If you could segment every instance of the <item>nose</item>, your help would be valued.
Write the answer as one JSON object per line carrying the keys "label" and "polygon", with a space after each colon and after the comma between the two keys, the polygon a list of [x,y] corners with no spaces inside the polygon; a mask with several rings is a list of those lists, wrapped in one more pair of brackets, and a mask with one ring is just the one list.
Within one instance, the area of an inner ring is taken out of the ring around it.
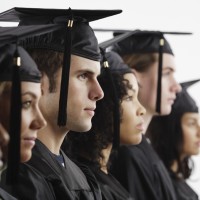
{"label": "nose", "polygon": [[104,97],[104,93],[98,81],[97,80],[90,86],[92,87],[90,92],[89,93],[89,98],[92,100],[97,101],[103,98]]}
{"label": "nose", "polygon": [[182,88],[180,84],[174,79],[174,81],[172,87],[172,92],[173,90],[176,94],[177,93],[181,92]]}
{"label": "nose", "polygon": [[31,128],[35,130],[39,130],[43,128],[47,125],[47,123],[42,114],[38,106],[36,113],[35,112],[35,116],[34,119],[31,124]]}
{"label": "nose", "polygon": [[142,104],[138,101],[138,107],[137,112],[137,116],[144,116],[142,115],[146,114],[146,110]]}

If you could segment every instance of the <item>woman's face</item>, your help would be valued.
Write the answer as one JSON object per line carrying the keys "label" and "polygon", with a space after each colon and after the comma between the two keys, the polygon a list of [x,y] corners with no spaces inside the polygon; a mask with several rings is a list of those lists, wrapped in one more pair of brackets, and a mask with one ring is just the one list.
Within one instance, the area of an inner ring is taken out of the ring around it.
{"label": "woman's face", "polygon": [[[22,102],[22,112],[21,117],[22,115],[21,130],[21,151],[20,156],[21,162],[25,162],[29,160],[31,157],[32,153],[32,149],[35,144],[35,140],[37,137],[37,132],[46,125],[46,122],[43,117],[38,106],[39,100],[41,95],[41,91],[40,84],[38,83],[26,82],[22,82],[21,85],[22,96],[21,94]],[[2,123],[7,130],[9,130],[9,122],[10,100],[10,91],[9,91],[2,93],[2,97],[0,101],[0,114],[2,121]]]}
{"label": "woman's face", "polygon": [[122,112],[122,121],[120,124],[120,143],[123,144],[137,144],[141,142],[143,130],[144,130],[144,123],[143,116],[146,112],[145,108],[142,106],[138,100],[138,84],[134,74],[130,73],[128,73],[124,75],[124,79],[128,80],[129,83],[131,87],[132,88],[128,89],[128,93],[123,99],[121,104]]}
{"label": "woman's face", "polygon": [[[161,100],[161,114],[164,115],[168,115],[171,111],[172,104],[173,104],[176,97],[176,93],[180,91],[181,90],[181,86],[177,83],[174,77],[175,67],[175,61],[174,56],[171,55],[164,52],[163,57],[162,79]],[[136,72],[136,76],[141,86],[139,93],[139,99],[143,105],[144,105],[148,112],[154,115],[156,114],[155,111],[156,100],[157,90],[157,82],[158,76],[157,78],[158,70],[158,61],[151,65],[153,66],[149,66],[149,68],[147,71],[140,73],[141,72]]]}
{"label": "woman's face", "polygon": [[189,156],[196,155],[199,153],[200,143],[200,117],[198,113],[186,113],[182,116],[181,121],[182,128],[183,134],[183,156]]}

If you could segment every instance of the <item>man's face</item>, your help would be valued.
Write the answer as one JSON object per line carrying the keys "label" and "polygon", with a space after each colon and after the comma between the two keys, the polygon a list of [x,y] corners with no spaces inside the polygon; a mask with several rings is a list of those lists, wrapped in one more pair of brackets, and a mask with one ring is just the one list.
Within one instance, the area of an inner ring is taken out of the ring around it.
{"label": "man's face", "polygon": [[[170,113],[171,111],[172,104],[173,104],[176,97],[176,93],[180,91],[181,89],[180,85],[177,83],[174,77],[175,67],[175,63],[174,56],[164,53],[163,56],[162,80],[161,104],[161,115],[166,115]],[[139,93],[139,99],[149,113],[156,114],[155,111],[156,100],[157,90],[157,82],[158,62],[155,62],[147,71],[142,73],[137,73],[140,75],[137,77],[141,87]]]}
{"label": "man's face", "polygon": [[[67,124],[66,126],[67,130],[71,130],[75,131],[82,132],[88,131],[91,127],[91,120],[94,115],[96,106],[96,101],[100,100],[103,96],[103,92],[97,80],[97,77],[100,73],[100,62],[94,61],[78,56],[72,55],[71,58],[71,65],[70,72],[68,93],[67,112]],[[56,78],[56,92],[52,93],[49,93],[49,85],[48,78],[45,76],[43,77],[42,84],[43,95],[40,102],[41,108],[45,118],[48,124],[52,125],[57,126],[58,107],[59,103],[60,89],[61,75],[62,69],[60,68],[57,73]]]}

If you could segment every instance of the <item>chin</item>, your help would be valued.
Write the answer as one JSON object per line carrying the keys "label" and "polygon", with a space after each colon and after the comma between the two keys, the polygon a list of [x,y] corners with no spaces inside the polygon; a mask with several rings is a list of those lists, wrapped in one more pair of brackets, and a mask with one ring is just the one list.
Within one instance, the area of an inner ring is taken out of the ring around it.
{"label": "chin", "polygon": [[172,109],[171,106],[170,107],[162,109],[161,112],[160,116],[161,115],[164,116],[165,115],[169,115],[170,114]]}
{"label": "chin", "polygon": [[138,136],[130,138],[131,139],[128,139],[121,141],[122,144],[127,145],[138,145],[142,140],[142,135],[138,135]]}
{"label": "chin", "polygon": [[75,126],[73,129],[69,129],[76,132],[86,132],[90,130],[92,126],[91,122],[89,123],[88,123],[76,125]]}
{"label": "chin", "polygon": [[30,160],[32,155],[32,152],[25,152],[21,154],[20,161],[22,163],[24,163]]}
{"label": "chin", "polygon": [[133,142],[132,140],[132,144],[134,145],[136,145],[140,144],[141,140],[142,142],[142,136],[135,138]]}

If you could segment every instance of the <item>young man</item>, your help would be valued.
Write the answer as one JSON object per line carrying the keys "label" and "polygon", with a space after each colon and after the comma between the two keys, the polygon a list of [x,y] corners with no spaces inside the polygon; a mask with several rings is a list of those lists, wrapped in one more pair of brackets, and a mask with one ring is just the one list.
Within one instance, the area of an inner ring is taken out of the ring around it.
{"label": "young man", "polygon": [[[101,199],[99,188],[94,177],[86,167],[82,165],[81,169],[70,160],[60,149],[60,147],[67,133],[71,130],[82,132],[89,130],[91,127],[91,120],[95,112],[96,102],[103,97],[103,92],[97,80],[100,70],[100,52],[98,46],[97,40],[88,22],[119,13],[122,11],[89,11],[77,10],[31,9],[17,9],[17,8],[5,13],[9,15],[13,12],[17,19],[21,19],[20,24],[40,24],[53,23],[58,24],[62,27],[60,31],[55,31],[50,34],[42,35],[38,37],[33,37],[21,42],[29,51],[36,62],[42,74],[42,80],[41,84],[42,95],[40,103],[41,110],[47,122],[46,128],[39,132],[32,158],[29,163],[22,166],[21,181],[17,187],[15,193],[17,197],[25,199],[82,199]],[[67,109],[63,106],[67,98]],[[68,19],[69,25],[67,29],[65,24]],[[40,186],[37,185],[39,176]],[[57,124],[57,117],[58,121],[59,127]]]}
{"label": "young man", "polygon": [[[176,69],[173,52],[168,42],[164,37],[162,32],[140,31],[138,33],[120,43],[115,47],[115,51],[119,52],[126,64],[128,64],[133,70],[140,85],[139,96],[139,100],[146,109],[144,133],[154,115],[168,115],[171,111],[171,107],[176,97],[176,95],[181,89],[180,85],[175,81],[174,74]],[[145,136],[144,135],[142,141],[139,145],[133,146],[121,146],[118,157],[113,164],[112,168],[112,172],[131,194],[136,199],[140,199],[145,200],[149,199],[156,200],[172,200],[176,199],[174,188],[168,173],[162,162]]]}

